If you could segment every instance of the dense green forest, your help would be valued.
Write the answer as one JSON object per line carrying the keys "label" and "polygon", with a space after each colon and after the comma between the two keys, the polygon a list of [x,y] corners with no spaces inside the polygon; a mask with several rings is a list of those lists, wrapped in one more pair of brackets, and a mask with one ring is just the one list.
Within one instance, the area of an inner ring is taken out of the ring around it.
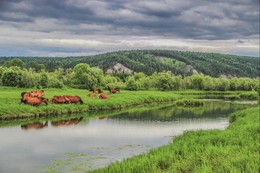
{"label": "dense green forest", "polygon": [[[109,68],[113,67],[116,63],[120,63],[127,67],[135,72],[142,72],[147,75],[151,75],[155,72],[171,71],[175,75],[187,76],[195,74],[191,71],[184,70],[188,65],[194,69],[200,74],[208,75],[212,77],[218,77],[222,75],[228,75],[232,77],[258,77],[260,69],[259,62],[259,57],[251,57],[230,55],[214,53],[207,53],[183,51],[161,50],[131,50],[129,51],[120,51],[91,56],[69,57],[19,57],[22,62],[21,66],[28,69],[33,68],[38,72],[44,69],[48,72],[53,72],[59,68],[65,69],[69,69],[80,63],[86,63],[93,67],[97,67],[103,70],[104,72]],[[11,67],[10,60],[18,57],[1,57],[0,60],[0,65]]]}

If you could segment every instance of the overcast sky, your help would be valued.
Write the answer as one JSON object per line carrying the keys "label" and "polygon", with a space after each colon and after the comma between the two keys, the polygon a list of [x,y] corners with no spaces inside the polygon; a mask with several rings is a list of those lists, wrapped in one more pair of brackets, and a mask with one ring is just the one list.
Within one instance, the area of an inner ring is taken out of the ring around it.
{"label": "overcast sky", "polygon": [[161,49],[199,51],[223,53],[240,55],[259,56],[259,0],[146,0],[0,0],[0,56],[60,56],[91,55],[119,50],[140,49]]}

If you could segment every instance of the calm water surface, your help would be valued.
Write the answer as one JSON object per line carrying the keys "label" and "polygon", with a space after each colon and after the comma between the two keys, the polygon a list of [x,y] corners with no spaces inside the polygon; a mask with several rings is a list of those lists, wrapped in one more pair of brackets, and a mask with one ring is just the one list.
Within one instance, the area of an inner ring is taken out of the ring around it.
{"label": "calm water surface", "polygon": [[235,110],[245,108],[250,106],[253,102],[234,102],[212,101],[206,101],[206,105],[202,108],[179,108],[171,106],[156,108],[154,106],[140,107],[122,112],[110,114],[80,115],[76,117],[65,117],[58,119],[53,119],[37,120],[33,122],[23,122],[7,127],[4,126],[0,127],[0,173],[37,173],[61,171],[62,172],[82,172],[100,167],[103,167],[115,161],[120,161],[125,158],[145,152],[152,148],[168,144],[176,136],[181,134],[185,131],[203,129],[225,129],[228,125],[227,115]]}

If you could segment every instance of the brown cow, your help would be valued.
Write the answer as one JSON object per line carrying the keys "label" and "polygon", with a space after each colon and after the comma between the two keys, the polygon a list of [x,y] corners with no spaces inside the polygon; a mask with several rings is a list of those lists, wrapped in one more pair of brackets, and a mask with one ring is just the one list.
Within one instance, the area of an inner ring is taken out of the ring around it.
{"label": "brown cow", "polygon": [[23,102],[27,100],[28,98],[33,97],[30,95],[32,94],[28,92],[24,92],[20,95],[22,95],[22,98]]}
{"label": "brown cow", "polygon": [[92,91],[94,93],[98,93],[98,89],[93,88],[88,91]]}
{"label": "brown cow", "polygon": [[41,104],[43,101],[46,105],[47,106],[48,104],[48,99],[41,97],[32,97],[30,93],[24,93],[21,102],[25,102],[23,103],[32,105],[37,106]]}
{"label": "brown cow", "polygon": [[47,107],[48,103],[48,99],[41,97],[25,97],[24,100],[27,104],[35,106],[39,106],[41,103],[45,103]]}
{"label": "brown cow", "polygon": [[31,92],[31,96],[36,97],[43,97],[44,95],[44,90],[34,90],[32,91]]}
{"label": "brown cow", "polygon": [[108,95],[106,94],[100,94],[99,97],[101,99],[108,99]]}
{"label": "brown cow", "polygon": [[67,96],[63,96],[70,100],[70,103],[78,103],[79,101],[80,104],[84,104],[83,103],[82,99],[78,96],[71,96],[65,95]]}
{"label": "brown cow", "polygon": [[63,96],[53,96],[51,101],[53,102],[51,103],[60,104],[65,104],[70,103],[70,101],[67,97]]}
{"label": "brown cow", "polygon": [[21,95],[21,97],[24,97],[25,94],[30,92],[22,92]]}
{"label": "brown cow", "polygon": [[43,97],[44,93],[44,90],[34,90],[30,92],[22,92],[21,95],[22,97],[20,103],[28,104],[27,103],[25,97]]}
{"label": "brown cow", "polygon": [[103,90],[101,89],[91,88],[93,89],[88,90],[91,91],[94,93],[100,93],[98,94],[103,93]]}
{"label": "brown cow", "polygon": [[120,92],[120,89],[118,88],[112,88],[108,87],[109,92],[112,93]]}
{"label": "brown cow", "polygon": [[24,92],[20,94],[22,95],[21,104],[23,101],[24,104],[28,104],[27,100],[28,101],[31,97],[32,99],[32,97],[30,92]]}
{"label": "brown cow", "polygon": [[96,97],[96,94],[95,93],[91,93],[86,96],[90,97]]}
{"label": "brown cow", "polygon": [[44,123],[40,122],[36,122],[34,123],[27,124],[25,125],[21,125],[21,128],[25,130],[34,129],[40,129],[48,126],[48,122],[42,122]]}
{"label": "brown cow", "polygon": [[102,89],[98,89],[98,93],[103,93],[103,90]]}
{"label": "brown cow", "polygon": [[31,96],[30,92],[22,92],[21,95],[22,97],[20,103],[22,103],[26,104],[26,100],[23,98],[30,96]]}

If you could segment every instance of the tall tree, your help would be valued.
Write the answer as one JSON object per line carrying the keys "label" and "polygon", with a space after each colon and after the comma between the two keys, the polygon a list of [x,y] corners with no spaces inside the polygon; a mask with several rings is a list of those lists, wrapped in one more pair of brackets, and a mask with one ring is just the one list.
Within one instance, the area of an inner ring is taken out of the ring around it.
{"label": "tall tree", "polygon": [[10,60],[5,62],[4,65],[5,67],[9,67],[14,66],[22,68],[24,67],[24,64],[22,60],[18,58],[14,58]]}
{"label": "tall tree", "polygon": [[11,87],[19,86],[19,85],[21,81],[21,76],[22,76],[21,72],[19,68],[15,67],[16,68],[9,68],[6,70],[4,72],[2,76],[2,84],[5,86],[13,86]]}

